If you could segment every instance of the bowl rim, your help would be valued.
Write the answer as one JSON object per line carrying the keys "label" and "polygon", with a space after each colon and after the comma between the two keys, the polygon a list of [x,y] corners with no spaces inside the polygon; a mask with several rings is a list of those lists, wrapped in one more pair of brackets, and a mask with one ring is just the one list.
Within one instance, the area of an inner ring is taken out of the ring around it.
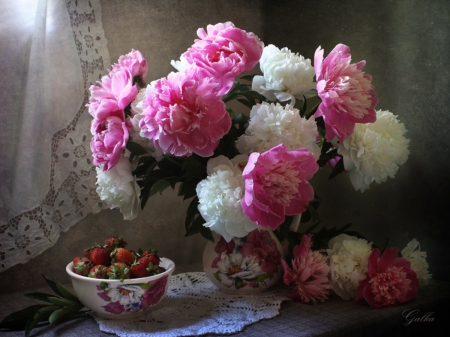
{"label": "bowl rim", "polygon": [[114,284],[127,284],[142,283],[146,283],[150,281],[158,279],[166,275],[171,275],[175,268],[175,263],[171,260],[162,256],[161,259],[160,265],[162,264],[167,265],[167,268],[162,266],[167,269],[165,272],[155,275],[142,278],[138,278],[124,279],[123,281],[116,279],[107,279],[91,278],[86,276],[78,275],[72,271],[73,267],[73,261],[67,264],[66,269],[67,274],[71,277],[75,279],[92,283],[106,282]]}

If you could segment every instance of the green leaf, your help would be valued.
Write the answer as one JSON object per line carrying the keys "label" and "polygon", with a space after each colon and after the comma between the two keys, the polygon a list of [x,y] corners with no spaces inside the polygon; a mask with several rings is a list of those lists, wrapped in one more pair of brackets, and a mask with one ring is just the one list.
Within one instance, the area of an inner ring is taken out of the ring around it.
{"label": "green leaf", "polygon": [[49,320],[50,324],[57,324],[73,316],[79,312],[83,307],[83,306],[78,305],[76,306],[72,306],[66,307],[56,310],[50,315]]}
{"label": "green leaf", "polygon": [[48,278],[43,274],[41,273],[42,276],[46,282],[54,292],[58,295],[63,297],[63,295],[60,291],[57,285],[56,286],[56,282]]}
{"label": "green leaf", "polygon": [[205,221],[201,215],[198,215],[192,223],[187,230],[185,234],[186,237],[191,236],[195,234],[200,233],[204,223],[205,223]]}
{"label": "green leaf", "polygon": [[251,109],[254,105],[255,104],[253,104],[247,100],[246,99],[242,99],[238,98],[237,101],[238,101],[246,106]]}
{"label": "green leaf", "polygon": [[39,300],[44,301],[50,303],[52,303],[47,299],[50,297],[54,297],[54,295],[44,293],[36,292],[34,293],[32,293],[24,294],[25,297],[33,298]]}
{"label": "green leaf", "polygon": [[56,297],[49,297],[48,300],[52,303],[59,306],[66,306],[81,305],[78,301],[76,302],[71,301],[67,299]]}
{"label": "green leaf", "polygon": [[193,219],[194,219],[195,215],[199,213],[198,210],[198,204],[199,200],[197,196],[190,202],[186,215],[185,222],[185,229],[187,230]]}
{"label": "green leaf", "polygon": [[39,323],[44,321],[48,321],[49,317],[50,317],[51,313],[59,308],[58,306],[47,306],[43,308],[42,308],[33,316],[27,321],[25,328],[25,336],[29,336],[30,333],[32,329],[38,325]]}
{"label": "green leaf", "polygon": [[147,151],[140,145],[139,144],[129,140],[126,145],[126,147],[132,154],[137,155],[142,155],[147,153]]}
{"label": "green leaf", "polygon": [[196,196],[196,188],[198,184],[200,181],[200,179],[190,179],[181,183],[179,188],[178,195],[180,196],[184,196],[184,199],[187,199]]}
{"label": "green leaf", "polygon": [[252,74],[250,75],[246,75],[239,78],[242,80],[244,80],[252,82],[253,78],[254,77],[258,75],[256,74]]}
{"label": "green leaf", "polygon": [[141,209],[145,209],[144,208],[150,196],[150,194],[152,186],[150,185],[151,186],[146,186],[141,189],[141,193],[140,197],[141,201]]}
{"label": "green leaf", "polygon": [[200,233],[202,236],[203,237],[210,241],[214,243],[214,238],[210,229],[210,228],[203,226],[202,226],[200,230]]}
{"label": "green leaf", "polygon": [[163,194],[162,193],[163,191],[170,186],[170,182],[165,180],[158,180],[153,186],[149,195],[149,198],[157,193]]}
{"label": "green leaf", "polygon": [[41,309],[50,306],[48,305],[34,305],[18,311],[10,314],[3,319],[0,323],[0,329],[17,330],[21,330],[25,329],[26,324],[30,317],[32,317]]}
{"label": "green leaf", "polygon": [[316,223],[315,223],[309,227],[305,230],[305,234],[309,234],[310,233],[314,230],[320,225],[321,221],[320,221]]}
{"label": "green leaf", "polygon": [[55,281],[55,283],[58,289],[64,298],[71,301],[76,303],[81,304],[77,296],[70,291],[60,283],[57,281]]}

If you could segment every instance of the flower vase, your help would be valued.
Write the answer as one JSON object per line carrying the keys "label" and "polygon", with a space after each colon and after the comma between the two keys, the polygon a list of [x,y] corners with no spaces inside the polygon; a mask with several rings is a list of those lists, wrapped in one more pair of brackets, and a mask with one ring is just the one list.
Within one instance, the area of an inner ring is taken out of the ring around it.
{"label": "flower vase", "polygon": [[283,268],[280,260],[284,258],[284,252],[282,246],[277,238],[271,230],[263,229],[255,229],[245,237],[241,238],[234,237],[228,242],[221,236],[214,234],[215,242],[208,242],[205,248],[203,256],[203,266],[206,275],[219,290],[225,293],[244,295],[260,293],[268,289],[277,283],[281,278],[283,274]]}

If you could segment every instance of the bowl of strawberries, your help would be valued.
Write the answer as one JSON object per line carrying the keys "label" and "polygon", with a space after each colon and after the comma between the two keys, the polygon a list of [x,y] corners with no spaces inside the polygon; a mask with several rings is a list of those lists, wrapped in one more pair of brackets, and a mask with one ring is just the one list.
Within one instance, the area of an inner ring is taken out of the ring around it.
{"label": "bowl of strawberries", "polygon": [[66,267],[66,271],[71,278],[73,287],[75,292],[82,303],[100,317],[111,319],[124,319],[136,317],[144,313],[148,309],[158,304],[166,294],[168,286],[168,281],[175,268],[174,262],[166,258],[158,256],[157,250],[151,248],[144,251],[139,248],[137,252],[127,248],[127,244],[122,237],[115,236],[106,239],[104,245],[95,245],[86,249],[81,257],[76,257]]}

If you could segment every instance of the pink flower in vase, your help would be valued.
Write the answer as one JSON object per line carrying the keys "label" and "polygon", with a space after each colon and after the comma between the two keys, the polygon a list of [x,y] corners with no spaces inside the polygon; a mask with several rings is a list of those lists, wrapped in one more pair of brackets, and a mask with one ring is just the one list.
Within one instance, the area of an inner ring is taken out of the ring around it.
{"label": "pink flower in vase", "polygon": [[208,25],[206,31],[202,28],[198,29],[197,34],[200,39],[195,40],[195,43],[181,56],[186,59],[189,64],[194,64],[198,67],[204,69],[220,84],[219,89],[219,96],[227,93],[233,85],[235,77],[242,73],[252,69],[259,61],[263,51],[264,45],[255,34],[236,28],[232,22],[227,22],[214,25]]}
{"label": "pink flower in vase", "polygon": [[91,127],[91,132],[93,135],[91,142],[91,150],[93,154],[93,163],[96,165],[104,165],[103,169],[106,172],[116,165],[120,158],[122,152],[125,148],[129,137],[128,129],[126,124],[123,110],[116,110],[106,114],[99,114],[100,119],[93,119]]}
{"label": "pink flower in vase", "polygon": [[201,69],[191,67],[182,72],[171,73],[165,78],[152,82],[143,103],[143,117],[140,122],[141,136],[152,139],[156,148],[161,149],[163,153],[178,156],[189,156],[194,153],[204,157],[212,156],[220,140],[229,130],[231,126],[231,119],[225,108],[225,104],[217,94],[217,84],[210,78],[206,77]]}
{"label": "pink flower in vase", "polygon": [[318,169],[314,155],[306,149],[299,149],[287,152],[283,143],[263,153],[252,153],[243,172],[243,177],[245,181],[245,192],[242,202],[243,211],[252,221],[265,228],[276,229],[284,220],[286,215],[294,215],[302,213],[314,195],[314,191],[308,181]]}
{"label": "pink flower in vase", "polygon": [[324,60],[323,57],[324,51],[320,47],[316,50],[314,58],[314,65],[316,76],[318,94],[322,101],[314,117],[323,116],[326,127],[326,140],[331,141],[336,135],[341,143],[343,140],[353,133],[355,123],[373,123],[376,119],[375,105],[379,102],[371,83],[372,77],[362,71],[365,65],[365,61],[361,61],[355,64],[351,64],[350,47],[339,43]]}
{"label": "pink flower in vase", "polygon": [[398,248],[387,248],[380,259],[380,249],[374,249],[369,257],[368,266],[368,276],[361,284],[358,290],[355,300],[358,301],[365,299],[370,306],[377,308],[388,306],[393,306],[410,301],[417,296],[417,291],[419,283],[416,273],[411,268],[410,262],[403,258],[397,258]]}
{"label": "pink flower in vase", "polygon": [[263,272],[271,272],[276,271],[280,263],[281,258],[281,254],[278,248],[276,241],[272,238],[270,234],[267,230],[256,229],[248,234],[245,242],[240,249],[240,253],[245,257],[251,255],[255,255],[260,262],[261,260],[261,268]]}
{"label": "pink flower in vase", "polygon": [[128,69],[133,77],[140,75],[144,80],[147,75],[148,71],[148,66],[147,62],[143,56],[139,51],[133,49],[129,54],[123,55],[119,57],[118,64],[116,64],[112,67],[123,67]]}
{"label": "pink flower in vase", "polygon": [[213,261],[211,265],[212,268],[217,268],[217,264],[221,259],[222,254],[229,254],[233,253],[235,247],[235,243],[233,239],[229,242],[228,242],[221,236],[214,248],[214,250],[218,255]]}
{"label": "pink flower in vase", "polygon": [[292,289],[287,295],[292,299],[306,303],[311,302],[315,304],[319,301],[324,302],[328,297],[331,287],[329,280],[330,269],[326,262],[326,257],[318,252],[310,249],[312,245],[311,239],[312,234],[304,235],[302,237],[300,245],[295,247],[293,253],[294,257],[292,261],[292,270],[284,260],[281,261],[285,272],[284,277],[284,283],[288,285],[292,285]]}

